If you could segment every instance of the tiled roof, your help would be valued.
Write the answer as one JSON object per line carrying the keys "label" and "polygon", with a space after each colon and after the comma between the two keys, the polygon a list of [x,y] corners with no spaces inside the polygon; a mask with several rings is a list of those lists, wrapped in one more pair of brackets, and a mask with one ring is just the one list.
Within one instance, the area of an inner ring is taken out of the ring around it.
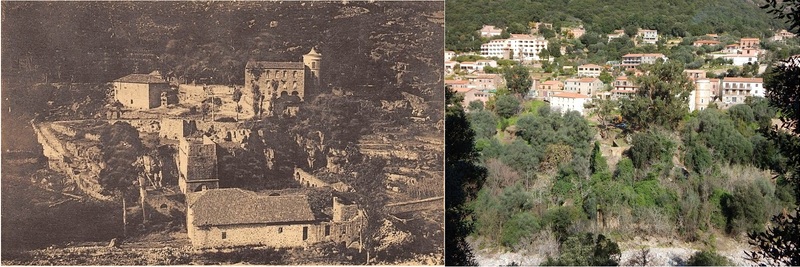
{"label": "tiled roof", "polygon": [[593,64],[583,64],[585,65],[580,65],[579,68],[602,68],[601,66]]}
{"label": "tiled roof", "polygon": [[723,82],[737,82],[756,83],[763,83],[763,79],[761,78],[754,78],[734,77],[725,77],[723,80]]}
{"label": "tiled roof", "polygon": [[249,61],[246,66],[247,69],[255,68],[270,69],[304,69],[304,65],[303,62],[279,62],[257,61]]}
{"label": "tiled roof", "polygon": [[159,84],[168,83],[164,79],[158,76],[147,74],[132,74],[113,80],[116,82],[136,83],[153,84]]}
{"label": "tiled roof", "polygon": [[572,98],[590,98],[587,96],[582,94],[569,92],[561,92],[551,96],[553,97]]}
{"label": "tiled roof", "polygon": [[464,80],[445,80],[445,84],[448,85],[466,84],[468,84],[468,81]]}
{"label": "tiled roof", "polygon": [[265,196],[249,191],[233,188],[225,189],[211,189],[187,195],[187,202],[194,215],[193,226],[211,226],[226,225],[304,222],[315,221],[307,196],[297,195],[275,196]]}

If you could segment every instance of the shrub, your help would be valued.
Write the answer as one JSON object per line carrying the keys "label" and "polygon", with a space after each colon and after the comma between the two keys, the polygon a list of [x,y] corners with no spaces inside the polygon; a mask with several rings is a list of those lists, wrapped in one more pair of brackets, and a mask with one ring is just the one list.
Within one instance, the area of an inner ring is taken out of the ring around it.
{"label": "shrub", "polygon": [[727,232],[736,235],[743,232],[761,231],[767,219],[769,211],[767,209],[767,197],[759,186],[754,183],[749,185],[740,185],[735,188],[733,193],[728,197],[722,199],[723,212],[726,216],[727,222]]}
{"label": "shrub", "polygon": [[615,179],[626,183],[627,184],[632,184],[634,180],[635,169],[633,163],[631,159],[627,157],[623,157],[617,164],[617,168],[614,175]]}
{"label": "shrub", "polygon": [[590,233],[583,233],[573,235],[566,239],[562,244],[561,254],[557,259],[549,258],[541,265],[546,266],[563,265],[572,266],[611,266],[618,265],[621,257],[621,252],[617,243],[601,234],[596,236]]}
{"label": "shrub", "polygon": [[520,240],[527,237],[540,230],[540,226],[536,217],[530,212],[520,212],[511,217],[505,224],[503,227],[501,238],[501,243],[508,248],[512,248],[519,243]]}
{"label": "shrub", "polygon": [[687,262],[687,266],[730,266],[734,264],[729,260],[723,256],[715,252],[711,251],[707,251],[699,251],[692,255]]}

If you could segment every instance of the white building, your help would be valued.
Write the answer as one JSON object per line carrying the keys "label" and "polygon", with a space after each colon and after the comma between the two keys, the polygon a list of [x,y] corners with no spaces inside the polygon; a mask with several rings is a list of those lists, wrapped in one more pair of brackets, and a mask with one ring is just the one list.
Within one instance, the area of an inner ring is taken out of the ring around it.
{"label": "white building", "polygon": [[765,90],[763,87],[763,79],[761,78],[724,77],[721,83],[721,92],[722,102],[728,105],[733,105],[743,103],[746,97],[751,96],[756,96],[765,97]]}
{"label": "white building", "polygon": [[578,66],[578,69],[577,73],[579,77],[599,77],[603,69],[603,67],[598,65],[592,64],[586,64]]}
{"label": "white building", "polygon": [[734,54],[730,54],[722,56],[723,59],[730,60],[732,61],[732,65],[737,66],[743,66],[749,64],[757,64],[758,62],[758,56],[756,55]]}
{"label": "white building", "polygon": [[495,60],[483,59],[481,60],[477,60],[475,63],[476,69],[479,71],[484,71],[484,68],[488,66],[488,67],[497,68],[498,65],[496,61]]}
{"label": "white building", "polygon": [[496,27],[491,25],[485,25],[479,30],[480,32],[481,37],[489,37],[500,36],[502,32],[502,29]]}
{"label": "white building", "polygon": [[637,35],[637,37],[641,37],[642,38],[642,42],[648,44],[656,44],[658,40],[658,35],[657,30],[639,29]]}
{"label": "white building", "polygon": [[445,51],[444,54],[444,61],[451,61],[456,55],[457,54],[453,51]]}
{"label": "white building", "polygon": [[550,98],[550,106],[552,110],[557,110],[563,113],[570,111],[578,111],[582,115],[584,115],[584,104],[589,102],[592,99],[588,96],[581,94],[569,92],[562,92],[554,94]]}
{"label": "white building", "polygon": [[651,54],[627,54],[622,57],[622,62],[621,66],[624,68],[633,68],[638,66],[642,64],[654,64],[659,57],[665,61],[668,59],[665,55],[658,53],[653,53]]}
{"label": "white building", "polygon": [[537,37],[529,35],[519,34],[512,34],[511,38],[505,39],[497,39],[493,40],[488,43],[481,45],[481,55],[485,57],[492,57],[508,59],[512,59],[518,61],[524,61],[539,60],[539,53],[543,50],[547,49],[548,42],[542,37]]}

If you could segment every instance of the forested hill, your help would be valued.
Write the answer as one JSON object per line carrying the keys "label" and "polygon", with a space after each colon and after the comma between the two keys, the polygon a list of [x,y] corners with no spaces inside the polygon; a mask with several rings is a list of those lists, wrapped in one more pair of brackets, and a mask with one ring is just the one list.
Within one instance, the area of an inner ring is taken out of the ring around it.
{"label": "forested hill", "polygon": [[[314,47],[324,56],[322,78],[337,87],[353,89],[368,85],[376,87],[369,93],[392,99],[402,99],[401,91],[426,96],[443,95],[438,86],[423,85],[421,81],[439,82],[437,71],[442,69],[441,57],[442,13],[442,3],[422,2],[293,2],[179,2],[2,2],[2,67],[5,77],[30,78],[40,82],[105,82],[134,72],[145,73],[159,69],[163,75],[188,83],[243,84],[244,66],[248,60],[295,61]],[[397,78],[397,64],[409,65],[406,74]],[[399,53],[399,51],[416,51],[412,53]]]}
{"label": "forested hill", "polygon": [[702,1],[686,0],[534,0],[476,0],[472,1],[454,0],[446,0],[446,46],[448,50],[462,51],[479,50],[480,38],[475,32],[484,24],[511,27],[511,31],[527,31],[528,23],[532,21],[553,23],[554,29],[582,24],[588,32],[606,34],[630,25],[658,30],[659,34],[676,36],[699,35],[710,33],[726,33],[736,36],[770,37],[775,29],[787,28],[785,24],[772,18],[758,7],[764,0],[706,0]]}

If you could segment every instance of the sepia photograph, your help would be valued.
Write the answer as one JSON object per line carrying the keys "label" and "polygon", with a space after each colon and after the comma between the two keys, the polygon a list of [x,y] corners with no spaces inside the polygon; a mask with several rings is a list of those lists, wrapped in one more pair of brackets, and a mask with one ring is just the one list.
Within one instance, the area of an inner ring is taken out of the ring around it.
{"label": "sepia photograph", "polygon": [[444,162],[445,98],[443,69],[445,22],[444,1],[344,1],[147,2],[127,1],[103,2],[2,2],[2,138],[1,263],[7,265],[221,265],[242,264],[281,265],[444,265],[445,243]]}

